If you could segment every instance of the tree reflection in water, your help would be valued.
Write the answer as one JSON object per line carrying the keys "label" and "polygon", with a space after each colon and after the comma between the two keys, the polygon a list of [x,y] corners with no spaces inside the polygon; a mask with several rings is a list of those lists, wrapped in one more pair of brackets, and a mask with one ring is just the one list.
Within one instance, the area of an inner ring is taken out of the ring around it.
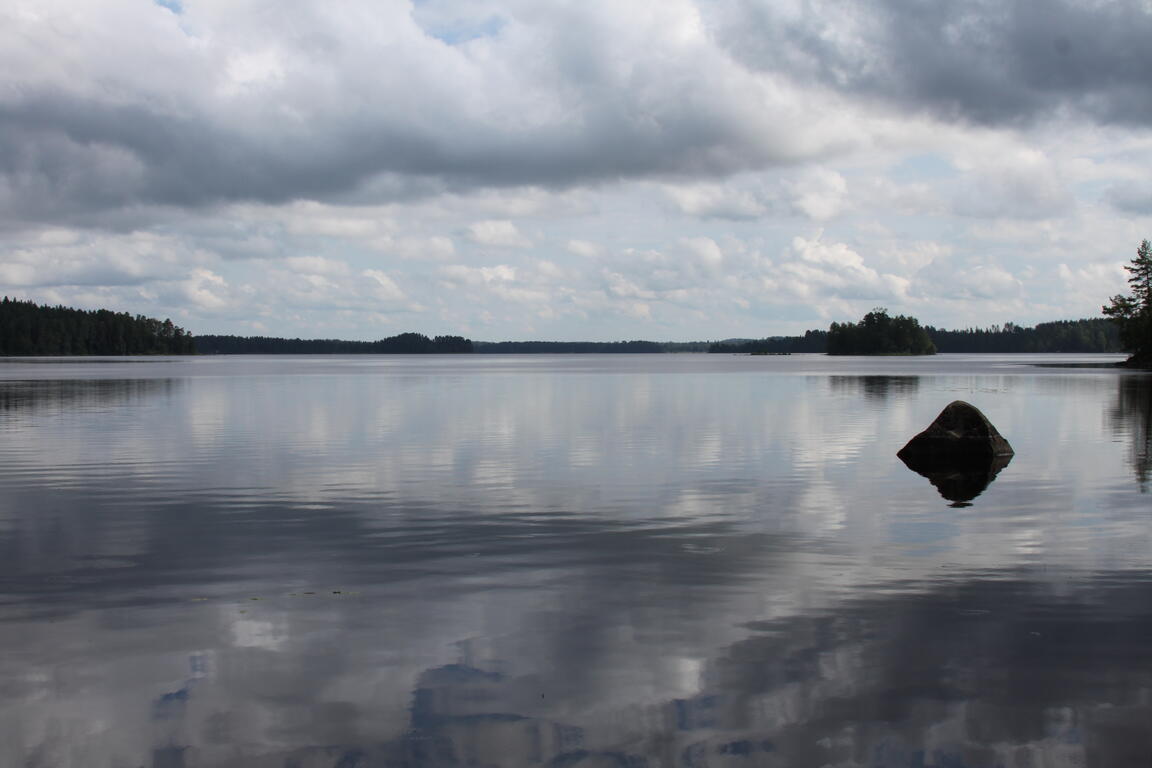
{"label": "tree reflection in water", "polygon": [[858,392],[871,400],[886,400],[891,396],[906,396],[914,393],[919,389],[920,376],[864,375],[833,375],[829,377],[830,388],[836,392],[844,392],[851,394]]}
{"label": "tree reflection in water", "polygon": [[1132,465],[1142,492],[1148,492],[1152,475],[1152,376],[1144,375],[1126,375],[1119,379],[1116,404],[1112,412],[1112,427],[1115,434],[1128,437],[1131,444]]}

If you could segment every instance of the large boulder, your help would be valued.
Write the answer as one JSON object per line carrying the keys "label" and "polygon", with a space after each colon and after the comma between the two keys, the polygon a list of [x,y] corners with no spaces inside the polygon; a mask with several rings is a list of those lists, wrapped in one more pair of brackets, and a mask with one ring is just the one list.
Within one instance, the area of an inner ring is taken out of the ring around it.
{"label": "large boulder", "polygon": [[1014,455],[1013,449],[979,409],[964,401],[954,401],[948,405],[928,428],[911,439],[896,455],[911,469],[921,473],[971,469],[976,470],[991,467],[994,463]]}

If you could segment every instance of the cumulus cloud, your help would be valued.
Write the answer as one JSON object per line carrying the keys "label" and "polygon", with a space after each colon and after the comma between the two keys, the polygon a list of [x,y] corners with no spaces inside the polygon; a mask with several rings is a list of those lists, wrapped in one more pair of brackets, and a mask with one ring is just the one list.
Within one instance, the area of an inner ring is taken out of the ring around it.
{"label": "cumulus cloud", "polygon": [[406,298],[404,293],[390,276],[379,270],[365,270],[362,274],[366,279],[366,293],[373,298],[387,302],[395,302]]}
{"label": "cumulus cloud", "polygon": [[486,220],[471,224],[467,229],[467,235],[469,239],[478,244],[498,247],[515,248],[526,248],[532,245],[531,241],[521,233],[511,221],[503,220]]}
{"label": "cumulus cloud", "polygon": [[792,244],[792,251],[797,258],[782,264],[781,271],[785,277],[781,282],[784,287],[802,297],[815,298],[820,296],[868,301],[901,303],[907,300],[911,282],[907,277],[889,273],[881,273],[865,263],[863,256],[843,242],[825,242],[820,236],[813,238],[796,237]]}
{"label": "cumulus cloud", "polygon": [[736,221],[757,219],[770,214],[778,204],[772,195],[759,185],[750,188],[730,180],[726,182],[706,182],[670,184],[664,186],[664,193],[679,212],[696,217],[723,219]]}
{"label": "cumulus cloud", "polygon": [[0,285],[16,288],[36,288],[90,285],[118,286],[143,284],[177,277],[200,263],[211,260],[212,255],[189,247],[175,237],[144,232],[136,232],[125,235],[94,233],[62,229],[48,229],[27,237],[14,239],[0,244],[4,254],[0,262]]}
{"label": "cumulus cloud", "polygon": [[[725,173],[817,153],[853,138],[823,118],[835,111],[772,74],[749,71],[715,45],[694,3],[676,0],[655,6],[594,2],[544,9],[508,2],[498,33],[448,44],[418,23],[408,2],[293,3],[270,16],[257,0],[228,3],[188,0],[181,13],[129,0],[78,6],[65,0],[39,0],[11,5],[1,26],[0,127],[6,196],[25,217],[145,203],[192,206],[229,198],[281,202],[297,199],[334,199],[392,173],[415,180],[440,177],[456,188],[537,184],[553,186],[625,176]],[[800,135],[786,127],[803,121],[813,127]]]}
{"label": "cumulus cloud", "polygon": [[844,209],[848,189],[846,179],[838,172],[825,168],[813,168],[803,174],[790,185],[792,207],[814,221],[825,221],[834,217]]}
{"label": "cumulus cloud", "polygon": [[[274,333],[378,336],[412,313],[450,333],[475,326],[512,335],[527,327],[569,338],[637,336],[660,330],[668,337],[779,332],[833,316],[846,320],[877,304],[972,319],[1000,301],[1020,319],[1050,319],[1074,306],[1069,279],[1102,291],[1144,233],[1152,197],[1141,170],[1151,164],[1150,14],[1142,3],[1009,0],[948,4],[890,0],[579,2],[351,0],[337,4],[302,0],[270,9],[265,1],[13,0],[0,8],[0,293],[186,316],[203,331],[262,326]],[[784,322],[755,331],[747,322]]]}

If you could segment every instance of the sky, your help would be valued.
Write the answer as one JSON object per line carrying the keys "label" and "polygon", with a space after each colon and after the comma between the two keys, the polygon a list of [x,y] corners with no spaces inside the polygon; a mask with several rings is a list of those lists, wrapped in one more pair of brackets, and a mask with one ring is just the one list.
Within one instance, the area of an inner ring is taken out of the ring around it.
{"label": "sky", "polygon": [[1091,317],[1126,285],[1123,267],[1152,228],[1152,3],[1145,0],[659,0],[341,0],[6,0],[0,7],[0,295],[168,318],[192,332],[370,340],[409,331],[493,340],[698,340],[795,334],[882,307],[948,328]]}

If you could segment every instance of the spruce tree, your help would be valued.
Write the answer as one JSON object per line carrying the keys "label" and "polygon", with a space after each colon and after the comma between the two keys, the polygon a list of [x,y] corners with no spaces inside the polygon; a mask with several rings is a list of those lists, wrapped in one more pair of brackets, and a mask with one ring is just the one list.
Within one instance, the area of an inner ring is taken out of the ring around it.
{"label": "spruce tree", "polygon": [[1140,244],[1135,258],[1125,268],[1131,275],[1128,280],[1132,288],[1132,296],[1120,295],[1113,296],[1110,304],[1103,307],[1103,313],[1114,320],[1120,327],[1121,340],[1126,351],[1133,353],[1127,364],[1137,367],[1152,368],[1152,244],[1146,238]]}

